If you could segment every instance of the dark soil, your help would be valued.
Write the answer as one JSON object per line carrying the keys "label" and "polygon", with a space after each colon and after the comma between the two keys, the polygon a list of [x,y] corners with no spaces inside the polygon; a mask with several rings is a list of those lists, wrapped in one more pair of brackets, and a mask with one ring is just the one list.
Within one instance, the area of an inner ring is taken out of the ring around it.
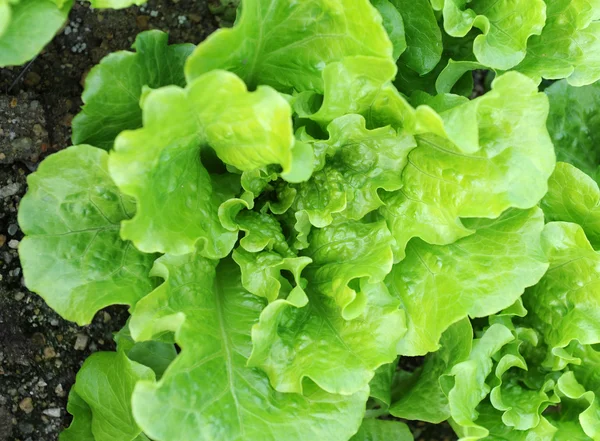
{"label": "dark soil", "polygon": [[[219,11],[225,15],[216,18],[209,12],[207,0],[150,0],[146,5],[119,11],[97,11],[84,4],[75,3],[68,23],[43,53],[26,66],[0,69],[0,441],[56,441],[61,430],[69,424],[71,418],[65,411],[68,392],[83,361],[94,351],[114,349],[112,334],[121,328],[127,317],[126,308],[114,307],[100,312],[90,326],[79,327],[62,319],[48,307],[42,299],[24,288],[17,250],[18,244],[23,235],[18,226],[17,213],[19,203],[26,190],[26,177],[44,157],[70,145],[71,121],[81,105],[82,84],[88,71],[110,52],[129,49],[139,31],[159,29],[169,32],[171,43],[188,42],[198,43],[217,28],[219,21],[230,22],[233,16],[231,10]],[[449,426],[411,425],[417,441],[448,441],[456,439]]]}

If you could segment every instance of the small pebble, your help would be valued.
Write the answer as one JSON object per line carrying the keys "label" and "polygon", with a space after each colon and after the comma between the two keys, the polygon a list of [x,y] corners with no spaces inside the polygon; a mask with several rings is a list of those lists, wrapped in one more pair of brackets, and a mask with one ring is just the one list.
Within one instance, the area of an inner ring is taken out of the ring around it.
{"label": "small pebble", "polygon": [[17,292],[14,297],[15,300],[18,301],[22,301],[25,296],[26,295],[22,292]]}
{"label": "small pebble", "polygon": [[33,410],[33,405],[32,400],[30,397],[26,397],[19,403],[19,407],[21,410],[27,414],[30,414]]}
{"label": "small pebble", "polygon": [[82,351],[86,349],[89,339],[87,335],[79,333],[80,334],[77,334],[76,340],[74,345],[74,349]]}
{"label": "small pebble", "polygon": [[2,247],[6,241],[6,236],[2,235],[0,235],[0,247]]}
{"label": "small pebble", "polygon": [[58,384],[58,385],[55,389],[55,394],[60,397],[64,397],[65,396],[65,392],[63,388],[62,384]]}
{"label": "small pebble", "polygon": [[59,418],[61,416],[61,412],[60,408],[48,408],[50,409],[45,409],[42,413],[45,415],[55,418]]}
{"label": "small pebble", "polygon": [[56,357],[56,353],[54,349],[55,348],[49,347],[44,348],[43,355],[44,353],[44,358],[48,360]]}
{"label": "small pebble", "polygon": [[14,236],[18,231],[18,226],[15,224],[10,224],[8,228],[8,231],[9,235]]}
{"label": "small pebble", "polygon": [[8,246],[13,249],[17,249],[19,245],[19,241],[14,239],[13,239],[9,241]]}

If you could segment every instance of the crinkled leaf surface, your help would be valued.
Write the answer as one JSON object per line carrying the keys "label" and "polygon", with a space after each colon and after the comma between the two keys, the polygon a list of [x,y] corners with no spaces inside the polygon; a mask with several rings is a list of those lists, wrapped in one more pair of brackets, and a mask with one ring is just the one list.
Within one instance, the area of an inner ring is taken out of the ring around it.
{"label": "crinkled leaf surface", "polygon": [[310,275],[307,291],[308,303],[300,308],[293,300],[277,300],[265,308],[261,315],[259,323],[253,328],[252,339],[254,346],[248,365],[261,367],[269,376],[274,387],[281,392],[302,392],[304,379],[309,378],[326,391],[347,395],[362,390],[369,382],[380,365],[390,362],[396,358],[396,345],[406,331],[403,311],[398,309],[399,302],[389,294],[383,283],[377,284],[361,283],[361,292],[366,302],[362,313],[350,321],[343,318],[340,309],[331,298],[310,289],[311,281]]}
{"label": "crinkled leaf surface", "polygon": [[486,219],[470,220],[466,224],[478,232],[451,245],[441,246],[428,244],[420,240],[414,240],[408,245],[406,259],[394,266],[386,281],[390,291],[399,297],[407,313],[408,331],[398,348],[401,355],[422,355],[438,349],[440,336],[450,325],[468,316],[481,317],[495,313],[513,304],[526,288],[535,284],[549,267],[540,242],[544,216],[539,208],[527,210],[510,210],[497,219],[492,220]]}
{"label": "crinkled leaf surface", "polygon": [[550,101],[550,110],[547,126],[555,147],[558,160],[572,164],[600,182],[600,83],[582,87],[573,87],[563,80],[555,83],[544,90]]}
{"label": "crinkled leaf surface", "polygon": [[368,387],[346,396],[329,394],[312,384],[305,386],[303,395],[275,392],[264,372],[246,366],[252,347],[250,333],[265,305],[264,300],[247,292],[242,286],[238,267],[231,260],[223,260],[215,270],[216,263],[194,254],[180,256],[165,256],[158,260],[153,273],[165,279],[164,283],[137,305],[130,323],[132,334],[137,340],[150,338],[165,331],[175,331],[175,338],[182,351],[158,383],[139,382],[133,396],[134,417],[148,436],[158,441],[180,441],[184,439],[241,441],[272,440],[304,441],[308,439],[346,440],[359,428],[368,394]]}
{"label": "crinkled leaf surface", "polygon": [[0,15],[4,15],[0,19],[0,67],[20,65],[35,57],[50,41],[66,21],[73,2],[69,0],[60,5],[50,0],[22,0],[18,2],[0,2]]}
{"label": "crinkled leaf surface", "polygon": [[393,259],[391,245],[393,240],[384,221],[369,223],[354,221],[334,225],[321,229],[314,229],[309,239],[310,246],[305,250],[304,254],[312,259],[313,263],[309,266],[305,272],[312,288],[320,293],[333,298],[341,309],[341,313],[345,319],[350,320],[361,314],[367,302],[366,298],[357,285],[362,278],[374,285],[384,279],[391,269]]}
{"label": "crinkled leaf surface", "polygon": [[575,339],[582,344],[593,344],[600,343],[600,298],[598,294],[600,287],[600,254],[593,250],[581,227],[573,223],[554,222],[547,225],[543,233],[543,246],[550,262],[550,268],[538,284],[527,290],[523,297],[524,303],[530,314],[535,317],[535,323],[543,335],[548,346],[557,354],[557,350],[565,347]]}
{"label": "crinkled leaf surface", "polygon": [[182,254],[193,251],[197,245],[202,248],[204,255],[213,258],[223,257],[231,251],[237,235],[223,227],[218,218],[218,206],[234,194],[217,194],[209,174],[201,161],[200,150],[205,144],[213,148],[223,161],[242,170],[248,170],[272,163],[280,163],[285,169],[291,167],[293,139],[290,108],[284,98],[269,87],[260,87],[254,92],[248,92],[243,82],[233,74],[222,71],[214,71],[198,79],[185,89],[170,86],[151,92],[144,101],[144,128],[134,131],[123,132],[117,139],[110,160],[110,172],[122,191],[135,197],[138,203],[138,212],[132,220],[123,223],[122,236],[130,239],[142,250]]}
{"label": "crinkled leaf surface", "polygon": [[568,163],[558,163],[556,168],[549,182],[549,189],[541,204],[547,221],[560,221],[576,223],[583,229],[592,246],[596,249],[600,248],[600,190],[597,183],[587,175]]}
{"label": "crinkled leaf surface", "polygon": [[[305,300],[303,293],[303,282],[300,275],[302,271],[311,261],[309,257],[285,257],[277,253],[268,251],[256,253],[252,253],[240,248],[234,250],[232,257],[240,267],[242,280],[242,285],[250,292],[261,297],[265,297],[270,303],[280,297],[286,298],[298,290],[299,298]],[[288,271],[294,276],[294,286],[282,273],[282,271]]]}
{"label": "crinkled leaf surface", "polygon": [[94,441],[112,441],[116,440],[129,441],[137,441],[141,432],[133,417],[131,407],[131,397],[135,386],[139,380],[152,380],[156,377],[151,369],[138,363],[131,361],[122,350],[118,352],[101,352],[91,355],[86,361],[77,375],[76,382],[69,400],[74,400],[71,409],[75,418],[75,425],[68,431],[67,440],[76,434],[83,434],[84,424],[90,423]]}
{"label": "crinkled leaf surface", "polygon": [[224,69],[237,73],[251,88],[262,83],[282,91],[297,90],[323,91],[322,72],[326,65],[349,56],[362,55],[384,58],[392,58],[392,44],[382,24],[381,16],[368,0],[343,0],[335,2],[316,0],[295,1],[289,0],[249,0],[244,2],[241,14],[233,28],[218,30],[199,46],[190,58],[186,67],[186,75],[189,81],[213,69]]}
{"label": "crinkled leaf surface", "polygon": [[41,295],[52,308],[65,318],[81,324],[89,323],[97,311],[106,306],[114,304],[134,305],[138,300],[153,289],[153,281],[147,276],[156,256],[141,253],[129,242],[122,240],[119,234],[121,221],[129,219],[135,214],[135,204],[131,198],[123,195],[112,181],[108,173],[108,154],[103,150],[83,145],[68,148],[46,159],[28,179],[29,191],[21,202],[19,213],[19,223],[26,236],[20,243],[20,256],[26,283],[29,289]]}
{"label": "crinkled leaf surface", "polygon": [[417,130],[423,133],[416,137],[418,146],[410,152],[407,165],[402,174],[404,185],[400,191],[387,195],[386,206],[381,209],[396,240],[395,259],[401,261],[407,241],[417,236],[431,244],[449,244],[474,232],[459,219],[466,217],[496,217],[509,207],[529,208],[537,204],[547,190],[547,180],[554,168],[555,160],[552,144],[544,124],[548,111],[548,100],[528,78],[516,73],[508,73],[496,79],[492,90],[483,96],[437,115],[426,107],[421,107]]}
{"label": "crinkled leaf surface", "polygon": [[443,9],[444,19],[444,28],[449,35],[456,37],[463,37],[474,27],[479,29],[483,33],[476,37],[473,46],[473,52],[480,63],[495,69],[507,70],[521,62],[525,57],[529,37],[541,34],[546,18],[546,5],[544,0],[477,0],[473,1],[459,0],[445,0]]}
{"label": "crinkled leaf surface", "polygon": [[86,78],[84,91],[82,97],[84,104],[82,111],[74,118],[72,124],[74,144],[88,143],[107,150],[112,148],[115,138],[121,131],[136,129],[142,127],[142,110],[139,103],[144,87],[157,88],[168,85],[185,86],[185,79],[183,70],[185,61],[195,47],[192,43],[168,46],[168,34],[158,31],[148,31],[137,35],[134,47],[136,52],[121,51],[110,54],[91,70]]}
{"label": "crinkled leaf surface", "polygon": [[478,417],[477,407],[489,392],[489,387],[486,383],[487,376],[491,373],[493,366],[492,356],[498,352],[502,347],[515,338],[509,329],[500,324],[495,324],[489,327],[482,336],[474,341],[472,349],[468,359],[454,366],[449,375],[442,378],[442,387],[448,395],[450,411],[454,424],[461,426],[462,430],[462,437],[466,439],[479,439],[488,435],[488,430],[474,422]]}
{"label": "crinkled leaf surface", "polygon": [[530,37],[525,59],[515,68],[538,81],[542,78],[551,79],[559,79],[566,78],[569,83],[575,86],[583,86],[597,81],[600,77],[600,5],[597,0],[545,0],[547,7],[547,20],[541,35]]}
{"label": "crinkled leaf surface", "polygon": [[450,417],[450,409],[447,396],[444,392],[440,383],[440,377],[448,374],[455,365],[467,359],[471,350],[473,338],[473,331],[468,319],[463,319],[449,327],[442,335],[440,339],[440,349],[427,357],[421,370],[412,374],[406,382],[406,386],[400,389],[400,394],[390,408],[390,414],[403,419],[425,421],[438,424]]}
{"label": "crinkled leaf surface", "polygon": [[413,441],[413,437],[407,425],[398,421],[391,421],[372,419],[365,419],[362,424],[359,430],[349,441]]}
{"label": "crinkled leaf surface", "polygon": [[311,224],[318,227],[330,225],[336,213],[348,219],[355,220],[361,219],[368,213],[383,205],[378,193],[381,188],[387,191],[398,190],[402,185],[402,171],[406,165],[409,151],[416,146],[413,137],[403,134],[399,134],[393,129],[389,127],[367,130],[365,118],[358,115],[348,115],[335,120],[328,126],[329,140],[315,142],[315,149],[326,149],[327,159],[325,166],[320,170],[315,172],[308,182],[298,185],[296,197],[293,206],[297,216],[302,212],[306,213]]}

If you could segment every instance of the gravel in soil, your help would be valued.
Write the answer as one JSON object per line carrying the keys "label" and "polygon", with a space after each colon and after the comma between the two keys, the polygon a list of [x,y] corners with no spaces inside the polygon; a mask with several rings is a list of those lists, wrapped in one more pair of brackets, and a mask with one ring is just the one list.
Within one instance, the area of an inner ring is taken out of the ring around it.
{"label": "gravel in soil", "polygon": [[[25,66],[0,69],[0,441],[56,441],[61,430],[69,424],[71,418],[65,411],[68,392],[83,361],[94,351],[115,349],[111,335],[123,326],[128,313],[124,307],[109,308],[97,314],[91,326],[81,327],[63,320],[47,306],[41,298],[26,289],[23,282],[17,249],[23,235],[18,226],[17,217],[18,205],[27,188],[26,177],[44,157],[70,145],[71,123],[81,104],[82,85],[89,70],[110,52],[129,49],[140,31],[158,28],[169,33],[171,43],[189,42],[198,43],[217,28],[219,21],[209,12],[209,3],[214,6],[215,0],[151,0],[145,5],[118,11],[94,11],[87,4],[76,3],[64,28],[38,57]],[[449,427],[410,423],[417,441],[448,441],[456,439]],[[232,11],[222,11],[224,24],[233,19]]]}

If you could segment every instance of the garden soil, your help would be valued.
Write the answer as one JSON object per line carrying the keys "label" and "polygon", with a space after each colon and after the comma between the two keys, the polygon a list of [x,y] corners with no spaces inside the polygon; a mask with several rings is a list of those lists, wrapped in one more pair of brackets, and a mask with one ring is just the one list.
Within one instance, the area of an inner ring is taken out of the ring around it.
{"label": "garden soil", "polygon": [[[108,308],[98,313],[91,325],[82,327],[63,320],[47,306],[42,299],[24,287],[17,249],[23,235],[18,226],[17,213],[19,203],[27,188],[26,178],[46,156],[70,145],[71,122],[81,106],[82,85],[89,70],[110,52],[130,49],[138,32],[150,29],[159,29],[169,33],[171,43],[189,42],[198,43],[217,28],[222,17],[231,18],[231,10],[220,16],[212,15],[208,2],[201,0],[151,0],[145,5],[118,11],[94,11],[87,4],[76,3],[64,28],[38,57],[25,66],[0,69],[0,441],[57,441],[59,432],[71,422],[66,407],[68,392],[83,361],[93,352],[114,349],[112,334],[122,328],[127,316],[126,308],[119,307]],[[448,441],[456,439],[447,425],[437,426],[418,424],[412,426],[416,441]]]}

